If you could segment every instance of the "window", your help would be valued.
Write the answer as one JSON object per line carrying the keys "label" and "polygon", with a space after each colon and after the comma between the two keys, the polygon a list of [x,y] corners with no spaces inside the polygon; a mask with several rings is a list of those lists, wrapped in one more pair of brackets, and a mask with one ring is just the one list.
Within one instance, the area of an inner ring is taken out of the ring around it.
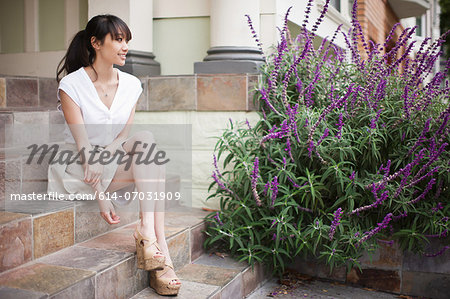
{"label": "window", "polygon": [[334,8],[340,12],[341,10],[340,0],[331,0],[330,2],[331,6],[335,7]]}
{"label": "window", "polygon": [[419,36],[423,36],[423,31],[422,20],[422,16],[418,17],[416,17],[416,27],[417,25],[416,31],[416,35]]}

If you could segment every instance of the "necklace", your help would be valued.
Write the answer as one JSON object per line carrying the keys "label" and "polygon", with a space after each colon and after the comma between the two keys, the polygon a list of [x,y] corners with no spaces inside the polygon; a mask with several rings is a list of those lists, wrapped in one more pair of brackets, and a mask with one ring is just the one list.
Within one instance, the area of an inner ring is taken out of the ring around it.
{"label": "necklace", "polygon": [[108,97],[108,95],[104,88],[102,86],[98,86],[101,87],[102,90],[101,91],[104,97]]}

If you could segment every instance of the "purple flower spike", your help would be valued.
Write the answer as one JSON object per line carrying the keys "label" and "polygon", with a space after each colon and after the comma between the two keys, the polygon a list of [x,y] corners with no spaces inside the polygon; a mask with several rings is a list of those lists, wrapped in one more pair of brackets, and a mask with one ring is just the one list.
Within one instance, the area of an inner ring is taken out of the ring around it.
{"label": "purple flower spike", "polygon": [[249,130],[252,130],[252,128],[247,118],[246,117],[246,121],[245,122]]}
{"label": "purple flower spike", "polygon": [[[255,29],[254,28],[252,21],[249,15],[247,14],[244,16],[247,17],[247,22],[252,34],[253,39],[254,38],[258,48],[259,49],[262,54],[263,52],[262,45],[259,39]],[[266,59],[263,55],[263,58],[266,62]]]}
{"label": "purple flower spike", "polygon": [[259,161],[258,157],[256,157],[254,163],[253,171],[251,175],[251,182],[252,192],[255,200],[258,206],[261,206],[261,201],[259,197],[259,195],[257,191],[257,181],[259,174]]}
{"label": "purple flower spike", "polygon": [[448,233],[448,230],[444,230],[442,233],[436,234],[428,234],[424,235],[425,237],[432,238],[437,238],[446,237]]}
{"label": "purple flower spike", "polygon": [[278,220],[276,219],[275,218],[272,222],[270,227],[273,227],[274,224],[278,223]]}
{"label": "purple flower spike", "polygon": [[392,213],[388,213],[385,217],[382,222],[377,224],[378,226],[375,228],[369,231],[365,232],[363,236],[358,242],[356,245],[357,246],[361,245],[364,242],[368,240],[375,235],[375,234],[384,229],[387,228],[388,224],[389,224],[393,217]]}
{"label": "purple flower spike", "polygon": [[272,199],[271,205],[273,208],[276,198],[277,198],[278,190],[278,185],[279,185],[278,181],[277,176],[275,176],[272,182],[272,195],[271,199]]}
{"label": "purple flower spike", "polygon": [[323,135],[321,137],[317,143],[317,145],[318,147],[327,136],[328,138],[329,132],[328,128],[327,127],[324,131]]}
{"label": "purple flower spike", "polygon": [[450,249],[450,246],[446,245],[448,246],[444,246],[442,249],[435,253],[431,254],[423,254],[427,257],[436,257],[442,255],[446,250]]}
{"label": "purple flower spike", "polygon": [[336,124],[338,127],[338,133],[336,134],[336,138],[340,140],[342,136],[342,128],[344,124],[343,123],[343,115],[344,114],[340,113],[338,123]]}
{"label": "purple flower spike", "polygon": [[[290,159],[292,160],[290,161],[294,161],[294,159],[292,155],[292,152],[290,139],[289,136],[286,141],[286,145],[285,152],[286,150],[288,154]],[[285,165],[286,165],[285,161],[284,164]],[[284,156],[283,159],[285,159]]]}
{"label": "purple flower spike", "polygon": [[238,198],[238,196],[222,182],[218,177],[215,171],[214,171],[212,175],[212,176],[214,180],[218,185],[220,188],[229,193],[229,194]]}
{"label": "purple flower spike", "polygon": [[354,181],[355,177],[355,171],[353,171],[351,175],[349,177],[350,180],[353,181]]}
{"label": "purple flower spike", "polygon": [[341,208],[338,208],[333,215],[334,215],[334,218],[331,225],[329,235],[330,240],[332,240],[334,236],[336,228],[339,226],[341,217],[342,217],[343,212]]}
{"label": "purple flower spike", "polygon": [[427,185],[427,186],[423,192],[423,193],[413,200],[406,202],[408,204],[412,205],[416,203],[425,197],[435,183],[436,181],[436,179],[432,178]]}
{"label": "purple flower spike", "polygon": [[438,211],[443,209],[442,203],[440,202],[438,202],[436,206],[432,208],[432,214],[437,213],[435,212],[439,212]]}
{"label": "purple flower spike", "polygon": [[219,212],[216,212],[216,215],[214,217],[220,226],[223,226],[223,222],[221,220],[219,216]]}
{"label": "purple flower spike", "polygon": [[222,175],[219,170],[217,163],[217,158],[215,154],[213,154],[213,164],[215,168],[216,174],[217,172],[218,177],[222,177]]}

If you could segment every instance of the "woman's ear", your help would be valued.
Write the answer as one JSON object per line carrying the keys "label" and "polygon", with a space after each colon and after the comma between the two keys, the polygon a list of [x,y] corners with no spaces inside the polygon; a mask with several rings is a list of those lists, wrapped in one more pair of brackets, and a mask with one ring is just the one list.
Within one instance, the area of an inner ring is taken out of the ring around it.
{"label": "woman's ear", "polygon": [[98,50],[100,47],[100,42],[95,38],[97,37],[93,36],[91,37],[91,41],[90,41],[93,48]]}

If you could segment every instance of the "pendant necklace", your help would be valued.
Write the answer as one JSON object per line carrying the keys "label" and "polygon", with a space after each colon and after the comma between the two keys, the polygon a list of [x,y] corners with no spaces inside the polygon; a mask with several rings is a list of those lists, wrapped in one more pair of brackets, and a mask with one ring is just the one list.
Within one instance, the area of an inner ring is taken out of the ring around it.
{"label": "pendant necklace", "polygon": [[105,91],[103,87],[101,88],[102,90],[101,89],[102,92],[104,97],[108,97],[108,95],[106,91]]}

